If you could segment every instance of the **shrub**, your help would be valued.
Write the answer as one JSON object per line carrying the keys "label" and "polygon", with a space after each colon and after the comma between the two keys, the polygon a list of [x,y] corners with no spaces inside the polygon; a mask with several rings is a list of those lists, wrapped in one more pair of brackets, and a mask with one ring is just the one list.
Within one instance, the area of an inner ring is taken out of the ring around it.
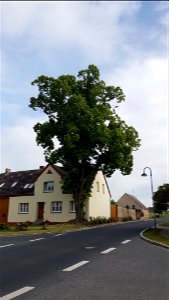
{"label": "shrub", "polygon": [[29,224],[26,222],[24,223],[17,223],[16,228],[15,226],[15,230],[20,231],[27,231],[28,229]]}
{"label": "shrub", "polygon": [[42,223],[42,229],[47,229],[49,224],[50,224],[50,221],[46,220]]}
{"label": "shrub", "polygon": [[99,216],[97,217],[90,217],[90,219],[89,224],[91,225],[95,225],[109,223],[113,220],[110,218],[108,218]]}
{"label": "shrub", "polygon": [[3,223],[0,223],[0,230],[2,231],[9,230],[9,226]]}

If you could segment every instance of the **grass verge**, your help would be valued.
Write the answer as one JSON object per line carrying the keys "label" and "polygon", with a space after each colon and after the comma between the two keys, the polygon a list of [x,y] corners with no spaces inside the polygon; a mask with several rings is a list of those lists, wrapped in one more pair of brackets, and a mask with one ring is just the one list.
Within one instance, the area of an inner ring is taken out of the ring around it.
{"label": "grass verge", "polygon": [[160,236],[161,229],[158,229],[151,228],[147,229],[147,230],[143,232],[143,236],[146,238],[155,242],[161,243],[167,246],[169,246],[169,239],[166,237]]}
{"label": "grass verge", "polygon": [[33,226],[34,225],[28,226],[28,228],[26,230],[16,231],[15,227],[9,227],[9,229],[0,231],[0,236],[19,235],[29,235],[34,234],[53,233],[62,233],[67,231],[71,231],[86,227],[85,225],[81,224],[57,224],[55,225],[48,225],[47,228],[45,228],[41,225],[37,225]]}
{"label": "grass verge", "polygon": [[165,227],[169,227],[169,222],[162,222],[164,223],[160,223],[159,225]]}

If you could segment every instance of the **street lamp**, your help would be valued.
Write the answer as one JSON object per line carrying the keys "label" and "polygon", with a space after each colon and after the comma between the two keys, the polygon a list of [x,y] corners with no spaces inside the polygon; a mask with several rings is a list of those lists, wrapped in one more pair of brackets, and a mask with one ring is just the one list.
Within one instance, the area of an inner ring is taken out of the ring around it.
{"label": "street lamp", "polygon": [[141,176],[145,177],[146,176],[148,175],[145,173],[146,168],[147,169],[149,169],[150,173],[150,177],[151,191],[152,196],[153,206],[154,220],[154,227],[156,230],[156,217],[155,208],[155,204],[153,198],[153,184],[152,173],[152,169],[149,167],[145,167],[143,170],[143,172]]}

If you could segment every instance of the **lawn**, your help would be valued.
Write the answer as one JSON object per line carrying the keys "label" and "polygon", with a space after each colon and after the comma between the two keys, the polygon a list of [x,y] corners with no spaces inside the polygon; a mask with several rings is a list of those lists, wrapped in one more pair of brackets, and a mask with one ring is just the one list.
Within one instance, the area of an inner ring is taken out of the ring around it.
{"label": "lawn", "polygon": [[34,234],[53,233],[63,233],[63,232],[76,230],[81,228],[86,227],[86,225],[80,224],[75,224],[63,223],[65,224],[48,225],[45,229],[43,225],[31,225],[26,228],[26,230],[16,230],[16,227],[12,226],[9,226],[8,229],[4,230],[0,230],[0,236],[15,235],[29,235]]}
{"label": "lawn", "polygon": [[164,237],[160,236],[160,233],[161,229],[158,229],[151,228],[147,229],[145,232],[144,230],[143,236],[153,241],[164,244],[168,246],[169,246],[169,239],[166,237]]}

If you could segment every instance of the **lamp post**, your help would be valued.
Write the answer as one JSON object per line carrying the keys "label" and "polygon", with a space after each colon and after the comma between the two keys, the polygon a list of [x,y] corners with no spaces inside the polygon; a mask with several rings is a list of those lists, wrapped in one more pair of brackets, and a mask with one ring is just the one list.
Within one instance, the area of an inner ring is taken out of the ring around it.
{"label": "lamp post", "polygon": [[150,177],[151,191],[153,204],[153,208],[154,220],[154,227],[156,230],[156,217],[155,208],[155,204],[153,198],[153,184],[152,173],[152,169],[149,167],[145,167],[143,170],[143,172],[141,176],[145,177],[146,176],[148,175],[145,173],[146,168],[147,169],[149,169],[150,173]]}

